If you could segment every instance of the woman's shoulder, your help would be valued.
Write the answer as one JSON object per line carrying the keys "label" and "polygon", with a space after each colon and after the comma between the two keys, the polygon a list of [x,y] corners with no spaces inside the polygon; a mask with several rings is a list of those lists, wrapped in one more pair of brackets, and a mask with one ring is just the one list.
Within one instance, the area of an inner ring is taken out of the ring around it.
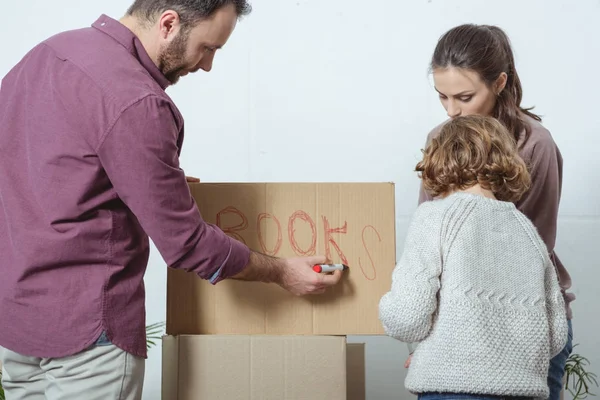
{"label": "woman's shoulder", "polygon": [[[534,143],[542,142],[546,142],[555,145],[555,143],[552,135],[548,128],[547,128],[539,121],[535,119],[528,115],[523,115],[523,119],[529,128],[529,135],[527,135],[527,141],[536,142]],[[448,118],[432,128],[427,135],[427,141],[439,134],[443,126],[452,119]],[[525,139],[525,135],[523,131],[519,140],[522,141]]]}
{"label": "woman's shoulder", "polygon": [[526,136],[524,131],[519,138],[517,145],[519,149],[519,153],[523,159],[528,164],[546,164],[552,160],[555,162],[562,163],[562,155],[550,131],[540,122],[526,115],[525,121],[529,127],[529,134]]}
{"label": "woman's shoulder", "polygon": [[440,123],[432,129],[430,131],[427,136],[427,143],[429,143],[432,138],[438,135],[442,128],[450,119],[447,119]]}
{"label": "woman's shoulder", "polygon": [[[525,141],[533,143],[547,143],[556,146],[554,139],[549,129],[546,127],[539,121],[525,114],[524,119],[525,123],[529,126],[529,134]],[[523,136],[520,140],[525,139]]]}

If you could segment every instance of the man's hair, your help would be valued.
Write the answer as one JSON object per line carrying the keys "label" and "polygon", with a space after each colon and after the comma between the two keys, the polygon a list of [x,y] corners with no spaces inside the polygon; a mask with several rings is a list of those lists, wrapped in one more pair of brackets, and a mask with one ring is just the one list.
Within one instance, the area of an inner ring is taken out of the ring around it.
{"label": "man's hair", "polygon": [[463,190],[478,184],[483,188],[492,191],[498,200],[516,202],[530,188],[531,180],[527,167],[517,151],[515,139],[499,121],[492,117],[477,115],[457,117],[447,122],[436,137],[435,136],[423,151],[424,157],[416,166],[416,170],[423,181],[424,188],[434,197],[445,195],[457,190]]}
{"label": "man's hair", "polygon": [[217,11],[222,8],[231,4],[234,5],[238,17],[248,15],[252,10],[251,5],[245,0],[135,0],[127,11],[128,15],[134,16],[147,22],[153,23],[160,14],[167,10],[172,10],[177,12],[183,26],[188,28],[203,19],[209,18]]}

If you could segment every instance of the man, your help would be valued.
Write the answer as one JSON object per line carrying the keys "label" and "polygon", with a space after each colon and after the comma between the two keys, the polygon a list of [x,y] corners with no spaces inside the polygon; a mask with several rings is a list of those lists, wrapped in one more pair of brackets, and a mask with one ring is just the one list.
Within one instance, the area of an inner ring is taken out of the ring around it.
{"label": "man", "polygon": [[146,354],[143,275],[148,261],[149,236],[169,266],[192,272],[214,284],[226,278],[277,283],[296,295],[320,293],[340,280],[339,272],[329,277],[312,272],[311,265],[325,261],[324,257],[277,259],[253,252],[212,225],[205,223],[196,207],[178,161],[184,133],[182,116],[164,90],[183,76],[201,70],[210,71],[215,52],[226,43],[240,16],[250,13],[250,6],[243,0],[136,0],[120,22],[103,15],[89,28],[61,33],[36,46],[4,77],[0,91],[0,256],[0,357],[4,370],[3,376],[7,399],[140,399]]}

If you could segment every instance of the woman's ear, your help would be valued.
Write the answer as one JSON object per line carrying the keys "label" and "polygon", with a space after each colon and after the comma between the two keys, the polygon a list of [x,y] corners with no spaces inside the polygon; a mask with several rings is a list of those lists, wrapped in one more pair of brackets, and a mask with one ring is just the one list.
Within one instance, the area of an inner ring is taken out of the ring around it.
{"label": "woman's ear", "polygon": [[498,77],[494,84],[494,91],[497,96],[503,91],[506,85],[507,81],[507,74],[503,71]]}

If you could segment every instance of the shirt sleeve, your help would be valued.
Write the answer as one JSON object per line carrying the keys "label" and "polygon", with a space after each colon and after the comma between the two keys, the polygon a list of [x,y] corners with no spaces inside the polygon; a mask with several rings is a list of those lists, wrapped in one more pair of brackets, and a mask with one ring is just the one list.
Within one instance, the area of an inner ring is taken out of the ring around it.
{"label": "shirt sleeve", "polygon": [[[420,181],[420,187],[419,191],[418,206],[427,201],[430,201],[434,199],[425,189],[422,181]],[[433,137],[434,137],[438,134],[442,127],[445,122],[435,127],[433,130],[431,130],[427,136],[424,148],[428,146]]]}
{"label": "shirt sleeve", "polygon": [[104,169],[118,196],[136,217],[144,230],[152,240],[168,266],[193,272],[214,284],[241,271],[248,263],[250,251],[244,244],[228,236],[216,226],[204,221],[190,192],[185,175],[179,165],[179,151],[178,142],[180,131],[169,102],[157,96],[149,95],[125,109],[100,143],[97,153]]}
{"label": "shirt sleeve", "polygon": [[567,315],[563,295],[559,286],[555,268],[550,259],[547,258],[545,274],[546,307],[548,316],[549,330],[550,358],[554,357],[560,353],[566,344],[568,339],[568,328]]}
{"label": "shirt sleeve", "polygon": [[418,205],[420,205],[425,202],[433,200],[433,197],[426,191],[422,182],[422,180],[420,184],[419,196]]}
{"label": "shirt sleeve", "polygon": [[433,210],[428,203],[418,207],[409,228],[401,258],[393,270],[391,289],[381,299],[379,305],[379,317],[387,335],[404,342],[420,342],[428,336],[433,324],[433,316],[437,308],[437,295],[440,288],[440,278],[442,267],[438,218],[427,210]]}
{"label": "shirt sleeve", "polygon": [[545,243],[550,254],[554,251],[556,237],[558,212],[562,186],[562,156],[552,140],[548,138],[547,140],[541,140],[534,146],[530,157],[531,161],[529,167],[532,183],[531,187],[517,203],[518,209],[532,221]]}

